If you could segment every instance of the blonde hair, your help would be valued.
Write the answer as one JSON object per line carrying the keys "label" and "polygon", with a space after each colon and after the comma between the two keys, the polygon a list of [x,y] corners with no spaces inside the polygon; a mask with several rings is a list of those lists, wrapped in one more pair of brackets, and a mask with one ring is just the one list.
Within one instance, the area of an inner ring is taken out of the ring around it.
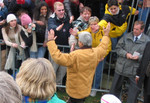
{"label": "blonde hair", "polygon": [[94,16],[93,16],[89,18],[89,23],[88,21],[89,26],[92,22],[97,22],[98,24],[99,20],[98,17]]}
{"label": "blonde hair", "polygon": [[19,87],[12,77],[13,76],[11,76],[7,73],[3,71],[1,71],[0,74],[0,102],[3,103],[22,103],[22,95],[21,91]]}
{"label": "blonde hair", "polygon": [[56,91],[56,78],[55,74],[54,69],[51,64],[50,61],[44,58],[40,58],[36,59],[30,58],[23,62],[20,68],[19,72],[16,77],[16,81],[18,85],[19,85],[24,96],[28,96],[33,99],[38,99],[42,100],[46,99],[51,98]]}
{"label": "blonde hair", "polygon": [[57,6],[64,6],[63,3],[59,2],[55,2],[54,5],[54,10],[56,10]]}

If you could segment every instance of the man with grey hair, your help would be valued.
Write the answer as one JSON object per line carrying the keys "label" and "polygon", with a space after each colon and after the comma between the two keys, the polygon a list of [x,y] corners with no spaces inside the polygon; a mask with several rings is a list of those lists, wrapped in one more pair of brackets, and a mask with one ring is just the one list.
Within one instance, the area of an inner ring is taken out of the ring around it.
{"label": "man with grey hair", "polygon": [[82,32],[78,35],[79,39],[79,42],[80,46],[79,47],[81,48],[81,43],[83,46],[82,47],[87,46],[87,47],[91,47],[92,43],[92,38],[90,33],[88,32]]}
{"label": "man with grey hair", "polygon": [[137,103],[137,99],[138,93],[139,88],[137,87],[135,79],[136,73],[137,68],[139,67],[139,62],[140,64],[143,55],[144,49],[148,41],[150,41],[149,37],[144,34],[144,29],[145,25],[143,21],[135,21],[132,32],[128,33],[125,35],[119,40],[117,45],[116,48],[117,56],[118,54],[115,70],[114,77],[112,83],[111,89],[110,90],[110,94],[112,94],[118,97],[118,99],[121,95],[121,90],[124,80],[129,81],[126,83],[129,83],[128,88],[128,95],[126,103]]}
{"label": "man with grey hair", "polygon": [[104,35],[100,44],[95,48],[91,48],[92,42],[92,38],[90,33],[88,32],[83,32],[78,35],[79,37],[79,39],[78,44],[80,49],[73,51],[70,53],[61,53],[57,46],[55,42],[56,37],[54,37],[54,32],[52,29],[48,34],[48,38],[49,42],[47,44],[48,48],[52,58],[56,63],[60,65],[67,66],[67,71],[66,90],[67,93],[70,97],[67,103],[84,103],[86,97],[88,97],[91,91],[92,84],[95,71],[96,67],[101,59],[106,55],[107,51],[108,45],[110,41],[109,34],[108,36],[110,29],[110,23],[108,23],[107,28],[104,29]]}

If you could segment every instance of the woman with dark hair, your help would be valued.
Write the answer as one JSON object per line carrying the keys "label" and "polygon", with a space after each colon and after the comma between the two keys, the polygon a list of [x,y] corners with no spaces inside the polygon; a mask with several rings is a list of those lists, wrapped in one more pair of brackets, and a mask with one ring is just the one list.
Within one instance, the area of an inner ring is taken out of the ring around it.
{"label": "woman with dark hair", "polygon": [[[51,13],[51,12],[47,4],[48,3],[46,3],[43,1],[41,2],[35,7],[33,15],[33,19],[37,22],[37,21],[41,21],[39,17],[42,16],[44,16],[46,20],[47,19],[48,19]],[[48,12],[42,12],[42,7],[44,7],[45,6],[47,10],[46,11]],[[45,14],[44,15],[44,13],[45,13]]]}
{"label": "woman with dark hair", "polygon": [[110,22],[111,24],[110,34],[109,32],[112,42],[112,49],[115,49],[115,45],[116,47],[118,37],[121,37],[124,32],[126,31],[127,27],[127,22],[128,16],[132,14],[133,16],[133,14],[136,15],[138,14],[138,11],[134,8],[129,7],[131,6],[124,5],[120,5],[118,2],[118,0],[108,0],[108,1],[105,7],[105,13],[103,18],[99,23],[100,27],[102,27],[102,28],[107,26],[107,23]]}
{"label": "woman with dark hair", "polygon": [[35,31],[36,33],[36,42],[38,43],[42,43],[42,46],[41,44],[37,46],[39,47],[38,48],[37,52],[32,52],[30,53],[30,57],[35,58],[44,57],[46,50],[46,41],[47,43],[46,37],[48,32],[47,31],[47,25],[48,25],[47,23],[49,16],[50,18],[51,12],[46,2],[43,1],[41,2],[35,7],[33,15],[33,23],[35,23],[36,27]]}

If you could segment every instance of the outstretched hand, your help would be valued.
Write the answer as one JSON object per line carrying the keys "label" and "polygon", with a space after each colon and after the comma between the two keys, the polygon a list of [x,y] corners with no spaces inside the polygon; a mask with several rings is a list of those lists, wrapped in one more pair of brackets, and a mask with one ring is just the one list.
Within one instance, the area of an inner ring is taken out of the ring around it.
{"label": "outstretched hand", "polygon": [[70,51],[71,52],[75,50],[75,44],[74,42],[71,46]]}
{"label": "outstretched hand", "polygon": [[77,35],[78,29],[76,27],[74,28],[70,28],[69,32],[70,32],[71,35],[77,36],[78,34]]}
{"label": "outstretched hand", "polygon": [[57,27],[56,30],[59,31],[61,30],[64,25],[64,23],[63,23]]}
{"label": "outstretched hand", "polygon": [[72,23],[74,19],[74,16],[71,16],[69,22],[70,23]]}
{"label": "outstretched hand", "polygon": [[110,28],[110,23],[109,21],[106,28],[103,27],[104,34],[105,36],[109,36]]}
{"label": "outstretched hand", "polygon": [[58,37],[54,35],[56,34],[55,33],[53,29],[52,28],[49,32],[48,30],[48,41],[53,40],[54,40]]}

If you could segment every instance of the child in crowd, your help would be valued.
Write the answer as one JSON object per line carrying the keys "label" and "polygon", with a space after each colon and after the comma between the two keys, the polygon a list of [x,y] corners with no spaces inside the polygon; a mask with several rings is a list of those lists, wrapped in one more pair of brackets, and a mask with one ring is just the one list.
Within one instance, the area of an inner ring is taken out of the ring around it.
{"label": "child in crowd", "polygon": [[16,81],[19,86],[21,89],[22,93],[24,97],[23,98],[23,103],[30,103],[28,102],[37,103],[65,103],[65,102],[61,100],[57,97],[56,90],[56,78],[54,70],[52,66],[52,65],[49,60],[42,58],[37,58],[39,59],[30,58],[32,59],[28,59],[23,62],[18,73],[16,77]]}
{"label": "child in crowd", "polygon": [[22,95],[21,91],[19,87],[16,83],[12,77],[13,76],[11,76],[7,73],[3,71],[3,73],[1,70],[0,75],[0,102],[3,103],[22,103]]}

